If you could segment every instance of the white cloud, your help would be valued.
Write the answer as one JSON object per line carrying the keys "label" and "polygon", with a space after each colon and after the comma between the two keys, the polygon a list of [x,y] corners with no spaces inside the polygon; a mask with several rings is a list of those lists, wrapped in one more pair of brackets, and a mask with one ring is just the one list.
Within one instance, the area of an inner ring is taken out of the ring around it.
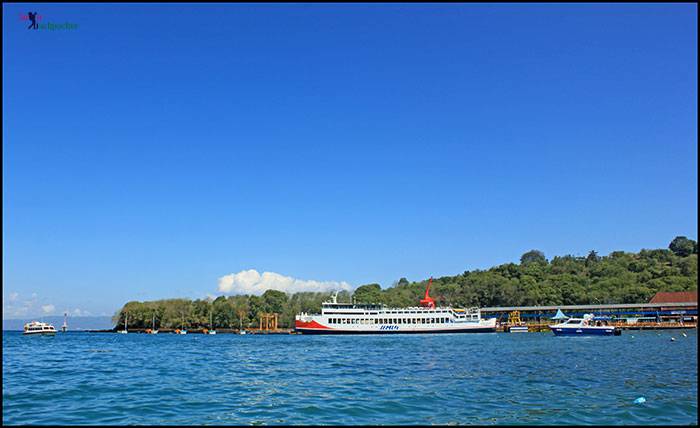
{"label": "white cloud", "polygon": [[72,316],[78,316],[76,317],[83,316],[90,316],[91,314],[90,312],[86,310],[82,310],[78,308],[68,312]]}
{"label": "white cloud", "polygon": [[55,306],[51,304],[47,304],[49,305],[42,305],[41,308],[44,313],[47,314],[54,312],[55,308]]}
{"label": "white cloud", "polygon": [[18,298],[19,294],[16,292],[12,292],[9,294],[9,298],[10,302],[15,302]]}
{"label": "white cloud", "polygon": [[218,290],[223,293],[230,294],[247,294],[260,295],[269,289],[292,293],[303,291],[323,292],[337,290],[346,290],[350,291],[353,288],[346,282],[306,280],[302,280],[272,272],[264,272],[261,274],[254,269],[250,269],[220,277],[218,281]]}

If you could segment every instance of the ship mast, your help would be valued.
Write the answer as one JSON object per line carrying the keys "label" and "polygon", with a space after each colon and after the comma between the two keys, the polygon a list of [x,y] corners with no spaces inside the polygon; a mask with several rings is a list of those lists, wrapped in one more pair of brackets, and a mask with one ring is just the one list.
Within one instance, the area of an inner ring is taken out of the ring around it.
{"label": "ship mast", "polygon": [[64,322],[62,328],[62,332],[66,332],[67,330],[67,312],[64,312]]}

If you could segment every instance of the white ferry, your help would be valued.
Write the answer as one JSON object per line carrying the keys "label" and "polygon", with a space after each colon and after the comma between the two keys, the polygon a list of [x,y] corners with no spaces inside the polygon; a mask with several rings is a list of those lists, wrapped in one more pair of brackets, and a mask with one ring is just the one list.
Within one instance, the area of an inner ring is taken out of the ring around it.
{"label": "white ferry", "polygon": [[337,302],[337,293],[333,296],[332,301],[322,303],[321,314],[313,314],[301,313],[295,317],[295,331],[304,334],[342,334],[441,333],[496,332],[496,319],[481,319],[480,308],[460,309],[454,309],[450,307],[436,307],[434,301],[429,295],[432,277],[425,292],[425,298],[420,301],[422,307],[394,308],[388,308],[380,304],[354,304]]}
{"label": "white ferry", "polygon": [[24,335],[52,335],[56,334],[56,330],[54,326],[50,324],[37,321],[33,321],[24,325]]}

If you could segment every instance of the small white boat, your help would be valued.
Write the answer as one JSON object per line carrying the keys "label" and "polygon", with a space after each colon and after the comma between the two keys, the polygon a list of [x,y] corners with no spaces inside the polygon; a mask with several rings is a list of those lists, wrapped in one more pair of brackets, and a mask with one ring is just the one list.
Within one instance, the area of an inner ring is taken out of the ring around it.
{"label": "small white boat", "polygon": [[187,331],[184,327],[184,316],[183,314],[182,320],[181,329],[177,329],[175,330],[175,334],[179,334],[183,335],[187,334]]}
{"label": "small white boat", "polygon": [[152,322],[152,328],[146,330],[146,333],[151,334],[158,334],[159,330],[155,329],[155,315],[153,315]]}
{"label": "small white boat", "polygon": [[218,334],[217,333],[216,331],[213,327],[213,315],[211,310],[210,313],[210,330],[207,330],[207,334],[212,335]]}
{"label": "small white boat", "polygon": [[519,333],[528,332],[528,327],[526,326],[511,326],[508,328],[508,332],[513,333]]}
{"label": "small white boat", "polygon": [[239,334],[242,335],[243,335],[247,334],[245,330],[240,330]]}
{"label": "small white boat", "polygon": [[24,335],[52,335],[56,334],[56,330],[54,326],[50,324],[37,321],[33,321],[24,325]]}
{"label": "small white boat", "polygon": [[128,322],[128,313],[126,313],[125,316],[125,323],[124,330],[118,331],[118,333],[123,334],[127,334],[128,332],[127,328]]}

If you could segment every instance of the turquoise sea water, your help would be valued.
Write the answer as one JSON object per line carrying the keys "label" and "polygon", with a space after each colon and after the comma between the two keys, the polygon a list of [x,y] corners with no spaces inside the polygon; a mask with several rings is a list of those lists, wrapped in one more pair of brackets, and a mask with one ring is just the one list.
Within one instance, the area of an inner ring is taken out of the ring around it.
{"label": "turquoise sea water", "polygon": [[[626,331],[618,337],[554,337],[551,333],[354,336],[258,335],[161,335],[90,333],[60,333],[53,337],[24,337],[18,332],[3,332],[3,424],[466,424],[698,424],[697,391],[697,331],[662,331]],[[646,403],[634,404],[636,398],[645,397]]]}

